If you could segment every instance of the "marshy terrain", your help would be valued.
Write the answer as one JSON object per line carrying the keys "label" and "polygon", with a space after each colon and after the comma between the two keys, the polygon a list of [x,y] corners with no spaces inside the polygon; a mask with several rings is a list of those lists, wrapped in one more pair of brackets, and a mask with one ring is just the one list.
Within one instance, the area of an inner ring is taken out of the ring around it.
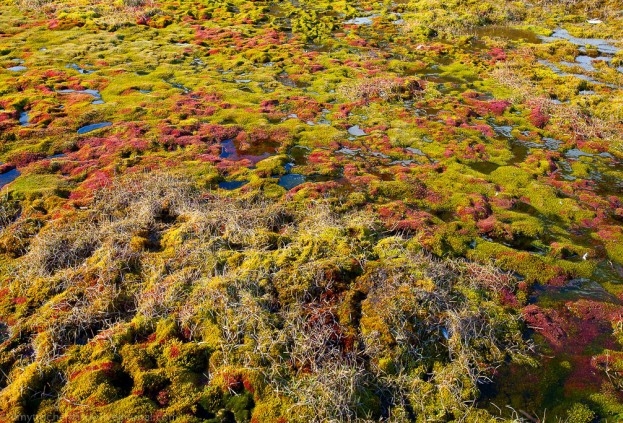
{"label": "marshy terrain", "polygon": [[521,2],[405,0],[385,1],[101,0],[4,0],[0,5],[0,422],[202,422],[459,421],[590,422],[623,420],[623,1],[583,0]]}

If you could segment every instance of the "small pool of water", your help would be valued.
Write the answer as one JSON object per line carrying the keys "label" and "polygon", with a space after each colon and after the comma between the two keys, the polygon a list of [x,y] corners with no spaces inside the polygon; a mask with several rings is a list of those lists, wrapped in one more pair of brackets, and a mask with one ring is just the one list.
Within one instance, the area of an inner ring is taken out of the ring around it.
{"label": "small pool of water", "polygon": [[578,159],[581,157],[591,157],[595,156],[591,153],[585,152],[579,149],[575,148],[569,150],[565,152],[565,156],[568,158],[574,159]]}
{"label": "small pool of water", "polygon": [[97,123],[86,125],[78,129],[77,132],[79,134],[83,134],[102,128],[107,127],[112,125],[112,123],[110,122],[99,122],[101,123]]}
{"label": "small pool of water", "polygon": [[81,74],[90,74],[94,72],[94,70],[89,70],[85,69],[74,63],[72,63],[65,66],[68,68],[75,70]]}
{"label": "small pool of water", "polygon": [[562,145],[562,141],[553,138],[547,137],[543,137],[543,140],[545,148],[552,151],[557,151],[560,147]]}
{"label": "small pool of water", "polygon": [[472,169],[480,173],[482,173],[488,175],[490,174],[498,168],[500,167],[500,165],[492,162],[486,161],[481,161],[483,162],[479,162],[469,163],[468,166]]}
{"label": "small pool of water", "polygon": [[10,183],[15,180],[19,175],[20,177],[20,173],[17,169],[13,169],[9,171],[2,174],[0,174],[0,187],[2,187]]}
{"label": "small pool of water", "polygon": [[356,17],[349,20],[343,22],[344,24],[349,25],[372,25],[374,17],[375,18],[379,16],[377,15],[371,15],[373,16],[363,17]]}
{"label": "small pool of water", "polygon": [[335,153],[342,154],[346,155],[351,156],[359,155],[361,153],[361,149],[353,149],[345,147],[343,147],[335,151]]}
{"label": "small pool of water", "polygon": [[300,174],[293,173],[289,173],[280,177],[278,184],[287,190],[289,190],[305,182],[306,180],[305,176]]}
{"label": "small pool of water", "polygon": [[227,190],[235,190],[240,188],[248,183],[250,181],[223,181],[218,183],[219,188]]}
{"label": "small pool of water", "polygon": [[219,158],[233,161],[248,160],[254,164],[271,156],[276,152],[270,143],[267,143],[261,146],[261,148],[246,152],[239,151],[234,141],[230,139],[221,142],[221,152]]}
{"label": "small pool of water", "polygon": [[495,133],[505,138],[512,138],[512,134],[513,126],[507,125],[499,125],[491,124],[492,127]]}
{"label": "small pool of water", "polygon": [[[606,86],[614,89],[618,88],[616,85],[600,81],[592,77],[586,75],[574,73],[567,72],[563,71],[560,67],[553,63],[547,60],[540,59],[536,62],[547,67],[551,70],[557,75],[564,77],[568,76],[572,76],[577,78],[588,82],[593,84]],[[574,64],[567,63],[567,65],[572,65]]]}
{"label": "small pool of water", "polygon": [[187,94],[191,92],[192,90],[189,88],[185,86],[180,83],[174,81],[166,80],[165,81],[166,83],[175,88],[182,90],[184,94]]}
{"label": "small pool of water", "polygon": [[530,146],[524,143],[517,141],[511,141],[511,151],[513,156],[508,162],[508,164],[518,164],[524,162],[530,153]]}
{"label": "small pool of water", "polygon": [[293,160],[295,165],[301,166],[307,164],[307,157],[311,151],[310,147],[295,145],[289,149],[288,154]]}
{"label": "small pool of water", "polygon": [[571,280],[561,287],[545,286],[537,286],[531,298],[532,301],[538,304],[542,304],[563,303],[567,301],[575,301],[583,299],[619,304],[620,300],[615,296],[605,290],[598,282],[588,279],[579,278]]}
{"label": "small pool of water", "polygon": [[82,94],[86,94],[92,96],[94,100],[93,100],[92,104],[104,104],[103,98],[98,90],[90,89],[81,90],[67,89],[64,89],[56,91],[60,94],[71,94],[75,93]]}
{"label": "small pool of water", "polygon": [[540,44],[543,40],[532,31],[502,26],[487,26],[483,27],[477,28],[474,31],[478,37],[500,38],[512,41],[523,41],[534,44]]}
{"label": "small pool of water", "polygon": [[426,154],[421,150],[417,148],[409,147],[408,147],[404,149],[410,153],[420,156],[422,156],[426,157]]}
{"label": "small pool of water", "polygon": [[355,125],[348,128],[348,133],[353,136],[359,137],[360,136],[365,136],[366,134],[367,133],[358,126],[360,125]]}
{"label": "small pool of water", "polygon": [[301,81],[296,81],[291,78],[287,72],[281,72],[278,76],[277,74],[276,80],[285,86],[293,88],[299,88],[303,89],[308,87],[308,84]]}
{"label": "small pool of water", "polygon": [[548,37],[541,37],[542,40],[546,42],[551,42],[559,40],[566,40],[573,44],[579,46],[582,50],[586,46],[594,46],[600,53],[614,55],[620,50],[611,44],[610,41],[604,39],[590,38],[581,38],[572,36],[566,29],[558,28]]}
{"label": "small pool of water", "polygon": [[19,122],[21,126],[29,126],[30,119],[27,111],[22,111],[19,116]]}
{"label": "small pool of water", "polygon": [[594,61],[603,61],[608,63],[612,61],[612,57],[604,56],[592,57],[585,55],[580,55],[575,58],[575,63],[570,63],[562,62],[565,64],[571,65],[575,65],[579,66],[586,71],[591,72],[596,70],[593,64]]}
{"label": "small pool of water", "polygon": [[233,141],[234,140],[226,140],[221,143],[221,152],[219,157],[225,159],[236,160],[238,159],[238,155],[236,147]]}
{"label": "small pool of water", "polygon": [[27,70],[28,68],[22,65],[16,65],[18,66],[14,66],[7,68],[8,71],[17,72],[19,72]]}

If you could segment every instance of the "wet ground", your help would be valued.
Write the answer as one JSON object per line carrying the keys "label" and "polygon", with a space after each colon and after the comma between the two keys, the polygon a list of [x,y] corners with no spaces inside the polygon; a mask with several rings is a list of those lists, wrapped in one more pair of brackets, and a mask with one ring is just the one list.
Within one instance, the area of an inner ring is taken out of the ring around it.
{"label": "wet ground", "polygon": [[[607,378],[589,360],[607,349],[621,349],[612,339],[611,315],[599,317],[582,332],[582,320],[588,313],[583,302],[621,307],[623,250],[623,150],[620,143],[623,72],[620,46],[616,40],[575,36],[558,25],[530,29],[496,24],[467,28],[458,35],[451,31],[422,32],[416,17],[418,10],[406,2],[394,2],[382,10],[336,10],[305,15],[294,2],[273,2],[257,13],[242,16],[219,8],[210,23],[198,18],[196,9],[159,28],[153,20],[112,30],[92,20],[71,22],[48,37],[33,37],[37,30],[53,24],[41,15],[31,29],[12,20],[16,10],[4,6],[2,23],[14,29],[2,39],[0,81],[5,87],[0,104],[3,149],[0,158],[9,165],[0,176],[2,189],[34,189],[28,182],[31,175],[50,174],[72,186],[77,206],[106,175],[173,167],[205,177],[205,185],[235,195],[260,189],[281,196],[325,196],[351,207],[366,207],[380,214],[388,226],[417,236],[432,253],[492,262],[521,277],[525,305],[545,310],[531,314],[536,321],[551,310],[561,316],[557,327],[577,341],[567,351],[558,347],[534,323],[528,331],[542,347],[546,371],[557,376],[536,385],[543,395],[530,398],[530,388],[519,394],[507,386],[483,387],[483,404],[505,401],[530,413],[587,398],[601,389]],[[572,380],[588,372],[592,368],[586,395],[579,394]],[[62,165],[44,165],[49,156],[65,159]],[[521,371],[510,367],[500,372],[506,375]],[[570,363],[563,373],[558,367],[562,361]]]}

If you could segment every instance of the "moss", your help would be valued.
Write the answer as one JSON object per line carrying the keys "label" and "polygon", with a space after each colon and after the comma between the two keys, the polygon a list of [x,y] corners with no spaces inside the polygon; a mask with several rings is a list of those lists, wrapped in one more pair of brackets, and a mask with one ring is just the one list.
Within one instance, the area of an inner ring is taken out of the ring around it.
{"label": "moss", "polygon": [[[574,61],[580,50],[572,42],[537,42],[534,34],[551,35],[551,28],[563,27],[576,36],[622,38],[620,25],[588,25],[587,2],[536,4],[416,0],[395,3],[228,2],[201,3],[118,1],[93,6],[82,2],[17,2],[0,5],[0,67],[7,69],[22,60],[26,70],[0,72],[0,147],[1,174],[16,164],[22,176],[3,188],[10,205],[0,200],[0,339],[2,403],[0,421],[12,413],[57,409],[63,420],[104,420],[116,405],[146,413],[145,420],[266,421],[381,418],[380,410],[396,419],[489,421],[488,411],[464,406],[479,395],[468,375],[499,358],[500,347],[478,339],[462,345],[454,334],[441,331],[458,312],[489,325],[506,341],[517,333],[515,308],[536,295],[530,283],[561,283],[573,277],[598,278],[615,294],[619,261],[621,196],[611,188],[622,178],[611,157],[621,158],[618,89],[559,74],[536,61],[546,59],[567,72],[583,72],[560,61]],[[313,324],[315,336],[332,329],[331,348],[341,358],[365,349],[355,362],[362,365],[354,398],[337,418],[321,404],[308,405],[322,394],[349,399],[322,377],[324,369],[344,369],[344,362],[300,364],[288,354],[310,344],[306,328]],[[537,412],[547,396],[561,398],[551,418],[565,419],[572,403],[585,404],[602,419],[616,411],[608,392],[591,402],[592,387],[581,397],[548,386],[565,382],[542,371],[532,382],[535,392],[528,400],[517,387],[504,403]],[[28,362],[45,363],[57,354],[64,354],[53,369],[67,376],[66,391],[86,402],[90,410],[55,398],[34,398],[27,393],[43,384],[64,386],[32,372]],[[617,85],[620,52],[608,63],[594,63],[592,78]],[[286,192],[277,182],[293,160],[306,182]],[[212,389],[225,370],[247,380],[243,390]],[[74,129],[98,121],[115,122],[111,129],[78,135]],[[406,345],[398,329],[402,311],[415,334]],[[190,192],[166,177],[148,187],[143,182],[166,173],[196,188]],[[223,140],[234,140],[238,159],[223,157]],[[215,189],[220,181],[249,181],[237,190]],[[594,155],[577,159],[564,154],[576,148]],[[364,15],[372,17],[369,25],[343,23]],[[357,124],[367,135],[353,138],[346,130]],[[567,354],[574,371],[580,353],[570,348]],[[500,269],[526,277],[517,289],[515,280]],[[452,310],[430,301],[449,298]],[[104,104],[88,93],[84,89],[99,90]],[[479,359],[464,367],[473,352]],[[603,10],[618,10],[607,0]],[[27,111],[30,125],[19,121]]]}
{"label": "moss", "polygon": [[167,319],[162,319],[157,322],[156,327],[155,336],[156,334],[156,339],[161,345],[165,341],[172,338],[176,337],[178,333],[178,327],[176,322],[173,319],[169,318]]}
{"label": "moss", "polygon": [[139,393],[143,394],[146,393],[157,393],[167,386],[170,382],[166,374],[165,369],[156,369],[137,373],[134,379],[134,384],[133,391]]}
{"label": "moss", "polygon": [[292,401],[285,396],[276,394],[273,394],[263,398],[263,401],[259,403],[253,408],[252,419],[262,423],[266,423],[288,418],[288,414],[286,410],[290,409],[293,406]]}
{"label": "moss", "polygon": [[284,155],[277,155],[261,161],[256,164],[257,171],[263,175],[268,176],[282,175],[286,173],[284,165],[290,161],[288,157]]}
{"label": "moss", "polygon": [[163,356],[168,358],[166,364],[163,363],[163,367],[174,366],[178,366],[183,367],[196,373],[201,373],[207,370],[207,365],[210,353],[210,349],[205,345],[199,345],[186,343],[174,342],[166,347],[163,352]]}
{"label": "moss", "polygon": [[41,389],[46,380],[44,370],[36,363],[32,363],[24,368],[22,372],[18,375],[8,389],[4,389],[0,395],[0,409],[9,411],[11,418],[17,418],[19,415],[26,414],[28,409],[27,406],[29,399],[29,391],[28,386],[32,389]]}
{"label": "moss", "polygon": [[146,398],[131,395],[106,406],[99,408],[96,413],[92,413],[89,417],[93,422],[103,423],[110,420],[110,416],[123,416],[127,419],[136,419],[136,416],[149,416],[157,410],[157,408],[154,402]]}
{"label": "moss", "polygon": [[606,252],[609,258],[614,261],[620,264],[623,264],[623,246],[620,242],[614,241],[606,242],[605,245]]}
{"label": "moss", "polygon": [[523,276],[529,282],[537,282],[545,284],[550,280],[559,275],[559,270],[545,262],[542,257],[534,254],[525,253],[521,254],[522,258],[517,261],[516,252],[511,248],[490,242],[483,241],[479,241],[473,250],[468,251],[467,256],[472,259],[478,260],[493,259],[496,265],[506,270],[511,270]]}
{"label": "moss", "polygon": [[593,421],[595,417],[595,413],[587,406],[584,404],[576,403],[568,410],[567,415],[567,421],[575,423],[587,423]]}
{"label": "moss", "polygon": [[375,254],[381,259],[390,259],[397,258],[401,256],[404,250],[404,239],[397,237],[388,237],[381,240],[375,245],[374,250]]}
{"label": "moss", "polygon": [[466,229],[464,224],[457,222],[451,222],[451,223],[442,227],[432,235],[432,237],[425,240],[424,244],[428,250],[439,256],[471,254],[468,251],[470,246],[473,241],[473,238]]}
{"label": "moss", "polygon": [[489,176],[491,181],[503,187],[511,195],[522,195],[522,189],[528,188],[534,178],[528,173],[519,168],[506,166],[502,166],[493,171]]}
{"label": "moss", "polygon": [[33,201],[37,198],[46,197],[53,195],[67,198],[69,185],[65,179],[56,175],[38,175],[25,175],[18,178],[10,187],[14,197],[20,199],[24,199],[29,201]]}
{"label": "moss", "polygon": [[609,392],[607,389],[603,392],[591,394],[589,398],[593,404],[591,408],[595,410],[602,416],[610,417],[614,419],[620,419],[623,415],[623,408],[616,396],[613,392]]}
{"label": "moss", "polygon": [[248,393],[238,395],[234,395],[227,399],[225,401],[226,408],[232,412],[237,422],[246,422],[250,421],[252,412],[254,406],[254,402],[252,396]]}
{"label": "moss", "polygon": [[154,358],[150,355],[146,349],[142,348],[137,348],[131,345],[126,345],[121,349],[122,363],[125,370],[132,375],[137,375],[147,370],[154,368],[156,365]]}
{"label": "moss", "polygon": [[122,397],[124,387],[118,387],[113,384],[119,372],[118,365],[106,359],[100,361],[95,361],[91,363],[83,369],[74,371],[70,376],[66,391],[69,398],[76,403],[105,404],[109,404]]}

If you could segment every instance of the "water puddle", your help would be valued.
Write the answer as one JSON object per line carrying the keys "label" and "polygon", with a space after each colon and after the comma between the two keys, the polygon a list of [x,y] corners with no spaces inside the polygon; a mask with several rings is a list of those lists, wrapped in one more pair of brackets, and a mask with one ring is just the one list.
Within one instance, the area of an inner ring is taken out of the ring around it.
{"label": "water puddle", "polygon": [[80,94],[84,94],[92,96],[94,100],[91,104],[95,104],[96,105],[100,104],[104,104],[103,98],[98,90],[90,89],[81,90],[67,89],[63,89],[61,90],[57,90],[57,93],[62,94],[71,94],[75,93]]}
{"label": "water puddle", "polygon": [[396,165],[400,165],[404,167],[408,167],[412,164],[417,163],[419,163],[413,160],[396,160],[391,162],[388,164],[393,166]]}
{"label": "water puddle", "polygon": [[[232,161],[248,160],[254,164],[271,156],[276,151],[269,145],[262,145],[260,151],[251,151],[246,154],[241,154],[236,146],[235,141],[231,140],[226,140],[221,143],[221,149],[220,158]],[[272,152],[265,150],[272,150]]]}
{"label": "water puddle", "polygon": [[553,138],[547,137],[543,137],[543,140],[545,148],[552,151],[558,151],[559,148],[562,143],[562,141]]}
{"label": "water puddle", "polygon": [[[622,50],[612,45],[610,41],[604,39],[590,38],[581,38],[571,36],[568,31],[561,29],[556,29],[550,37],[539,37],[546,42],[551,42],[559,40],[566,40],[579,47],[579,50],[582,54],[576,57],[574,62],[561,62],[562,65],[570,67],[577,66],[588,72],[594,72],[598,70],[594,67],[594,62],[604,62],[611,64],[613,56]],[[586,54],[588,48],[595,48],[600,55],[596,57],[592,57]],[[577,77],[587,80],[588,82],[599,83],[598,81],[585,79],[589,77],[582,78],[577,74],[571,74]],[[623,67],[620,66],[614,69],[623,74]],[[552,70],[556,71],[552,66],[548,65]],[[602,84],[609,86],[609,84]]]}
{"label": "water puddle", "polygon": [[12,182],[19,176],[20,176],[20,172],[16,169],[13,169],[0,175],[0,187],[2,187]]}
{"label": "water puddle", "polygon": [[575,149],[571,149],[567,151],[564,153],[566,157],[572,159],[576,159],[576,160],[582,157],[594,157],[593,153],[588,153],[576,148]]}
{"label": "water puddle", "polygon": [[26,126],[30,126],[30,120],[29,115],[27,111],[22,111],[19,116],[19,121],[20,125],[26,127]]}
{"label": "water puddle", "polygon": [[306,180],[305,176],[300,174],[292,173],[288,173],[290,174],[282,175],[279,179],[278,184],[287,190],[289,190],[299,185],[303,184]]}
{"label": "water puddle", "polygon": [[250,181],[223,181],[218,183],[219,188],[227,190],[235,190],[240,188],[248,183]]}
{"label": "water puddle", "polygon": [[353,156],[360,155],[361,151],[361,149],[353,149],[345,147],[343,147],[335,151],[335,153],[342,154],[350,156]]}
{"label": "water puddle", "polygon": [[294,165],[302,166],[307,164],[307,157],[312,150],[308,147],[296,145],[289,149],[288,154],[292,159],[294,161]]}
{"label": "water puddle", "polygon": [[538,63],[547,67],[555,73],[556,75],[564,77],[568,76],[572,76],[585,81],[593,84],[606,86],[610,88],[617,89],[618,87],[613,84],[602,82],[596,79],[586,75],[566,72],[561,69],[555,64],[547,60],[543,59],[536,60]]}
{"label": "water puddle", "polygon": [[474,30],[474,34],[480,38],[484,37],[505,39],[512,41],[522,41],[534,44],[541,44],[543,41],[538,35],[531,31],[509,27],[497,26],[486,26],[477,28]]}
{"label": "water puddle", "polygon": [[8,71],[17,72],[19,72],[27,70],[28,68],[22,65],[16,65],[18,66],[14,66],[7,68]]}
{"label": "water puddle", "polygon": [[561,287],[547,286],[536,286],[531,298],[532,301],[536,303],[558,304],[570,301],[575,301],[584,299],[610,303],[619,304],[620,300],[615,296],[608,292],[597,282],[590,279],[579,278],[571,280],[565,285]]}
{"label": "water puddle", "polygon": [[613,58],[606,56],[599,56],[594,58],[586,55],[580,55],[575,58],[575,63],[572,64],[567,62],[562,62],[563,64],[571,66],[575,65],[579,66],[586,71],[591,72],[596,70],[594,66],[593,67],[593,62],[598,61],[611,62]]}
{"label": "water puddle", "polygon": [[560,28],[555,30],[549,37],[542,36],[541,39],[546,42],[552,42],[560,40],[565,40],[577,46],[579,46],[581,51],[585,50],[586,46],[591,46],[596,48],[600,53],[605,54],[614,55],[620,50],[611,44],[608,40],[593,38],[581,38],[572,36],[567,30]]}
{"label": "water puddle", "polygon": [[513,138],[512,135],[513,126],[507,125],[499,125],[491,124],[492,129],[493,128],[494,132],[503,137],[509,139]]}
{"label": "water puddle", "polygon": [[112,125],[112,123],[110,122],[99,122],[101,123],[90,124],[79,128],[77,131],[78,134],[83,134],[102,128],[107,127]]}
{"label": "water puddle", "polygon": [[508,164],[516,164],[523,163],[526,159],[530,153],[530,147],[524,143],[517,141],[513,140],[511,143],[511,151],[513,155],[512,159],[508,161]]}
{"label": "water puddle", "polygon": [[172,81],[168,80],[164,80],[166,83],[175,88],[182,90],[184,94],[187,94],[191,92],[192,90],[189,88],[179,83]]}
{"label": "water puddle", "polygon": [[480,162],[468,163],[467,166],[476,171],[483,174],[488,175],[490,174],[501,166],[499,164],[487,161],[484,161]]}
{"label": "water puddle", "polygon": [[290,78],[289,74],[286,72],[281,72],[278,76],[277,74],[276,80],[285,86],[292,88],[299,88],[303,89],[308,87],[308,84],[298,81],[296,81]]}
{"label": "water puddle", "polygon": [[381,159],[390,159],[390,156],[380,152],[379,152],[372,151],[368,153],[369,156]]}
{"label": "water puddle", "polygon": [[592,276],[592,278],[602,284],[607,285],[614,285],[621,284],[621,281],[623,281],[623,266],[609,260],[605,259],[598,263]]}
{"label": "water puddle", "polygon": [[[353,149],[346,147],[342,147],[334,152],[336,153],[349,156],[368,157],[372,157],[380,159],[391,159],[390,155],[376,151],[368,150],[364,151],[359,148]],[[417,150],[416,148],[412,150]]]}
{"label": "water puddle", "polygon": [[220,158],[234,160],[239,157],[238,156],[237,150],[233,141],[234,140],[226,140],[221,143],[221,151]]}
{"label": "water puddle", "polygon": [[75,70],[81,74],[91,74],[96,71],[92,70],[89,70],[85,69],[74,63],[72,63],[65,66],[68,68]]}
{"label": "water puddle", "polygon": [[566,180],[569,181],[574,181],[577,179],[573,174],[573,170],[569,162],[565,160],[560,160],[556,163],[561,172],[561,177]]}
{"label": "water puddle", "polygon": [[366,132],[361,129],[358,125],[357,125],[349,127],[348,129],[348,133],[353,136],[357,137],[366,135]]}
{"label": "water puddle", "polygon": [[343,22],[343,24],[348,25],[372,25],[373,23],[373,19],[378,17],[380,15],[371,15],[373,16],[363,17],[356,17],[349,20]]}
{"label": "water puddle", "polygon": [[421,150],[417,148],[409,147],[408,147],[404,149],[412,154],[414,154],[420,156],[427,157],[425,153]]}

